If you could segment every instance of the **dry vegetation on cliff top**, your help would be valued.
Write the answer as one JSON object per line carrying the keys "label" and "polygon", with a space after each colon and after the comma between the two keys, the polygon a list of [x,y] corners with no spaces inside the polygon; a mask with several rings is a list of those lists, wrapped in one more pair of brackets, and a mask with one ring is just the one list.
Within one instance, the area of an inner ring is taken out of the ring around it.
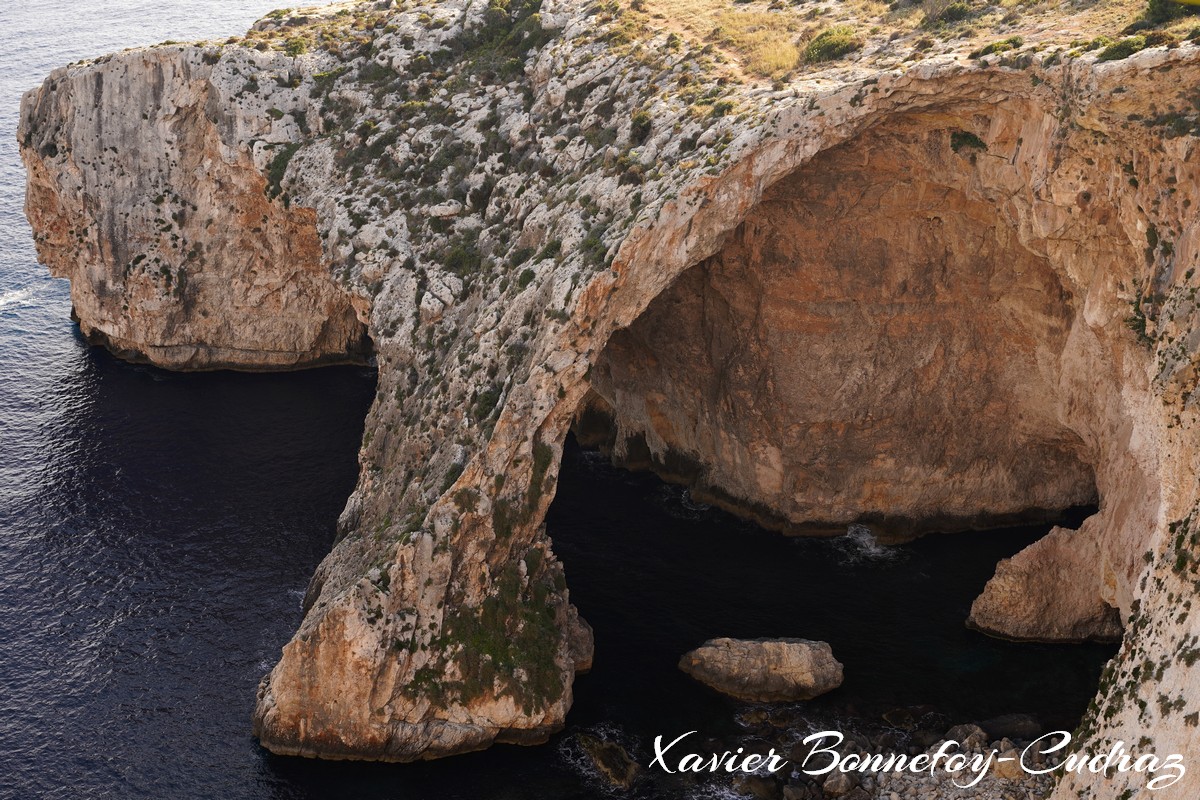
{"label": "dry vegetation on cliff top", "polygon": [[[930,56],[952,54],[980,56],[1021,51],[1058,51],[1066,57],[1106,47],[1106,58],[1124,57],[1146,46],[1170,44],[1200,35],[1200,16],[1195,8],[1161,0],[884,0],[603,0],[580,4],[580,13],[600,13],[618,22],[616,34],[607,34],[609,44],[636,44],[652,40],[669,51],[689,55],[706,67],[737,81],[772,80],[779,84],[798,76],[830,67],[831,62],[854,63],[873,68],[895,68]],[[396,0],[372,14],[339,6],[272,12],[243,39],[228,40],[299,55],[313,48],[331,48],[363,36],[385,20],[389,11],[402,11],[413,5],[406,0]],[[430,27],[446,27],[451,21],[427,14]],[[508,10],[509,0],[490,0],[489,9]]]}
{"label": "dry vegetation on cliff top", "polygon": [[[1074,54],[1150,30],[1159,31],[1157,43],[1166,44],[1196,35],[1200,19],[1169,0],[1102,0],[1093,4],[1076,0],[1000,0],[991,3],[974,0],[786,0],[632,0],[630,8],[648,30],[668,33],[669,44],[707,51],[741,77],[783,79],[826,67],[832,59],[845,58],[876,68],[894,67],[930,55],[969,52],[984,54],[1026,47],[1036,50],[1058,48]],[[829,39],[840,39],[842,46],[830,50]]]}

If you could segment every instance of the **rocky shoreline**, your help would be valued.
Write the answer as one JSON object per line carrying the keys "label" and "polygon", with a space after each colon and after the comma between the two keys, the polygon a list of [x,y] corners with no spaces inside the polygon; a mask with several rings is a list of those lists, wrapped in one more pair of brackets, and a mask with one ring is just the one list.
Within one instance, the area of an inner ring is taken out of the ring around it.
{"label": "rocky shoreline", "polygon": [[[877,720],[843,716],[822,729],[806,708],[794,705],[746,706],[737,715],[743,734],[735,739],[702,739],[689,743],[690,752],[739,753],[739,757],[777,753],[789,763],[774,774],[765,767],[751,774],[665,774],[658,764],[647,768],[626,749],[619,739],[586,733],[574,734],[601,783],[633,795],[653,785],[658,791],[699,797],[732,795],[767,800],[895,800],[1041,800],[1052,793],[1063,756],[1061,752],[1042,753],[1058,742],[1057,738],[1038,741],[1043,735],[1042,727],[1032,716],[1015,714],[975,723],[947,725],[945,717],[929,707],[894,709]],[[944,759],[947,754],[989,761],[982,775],[969,771],[883,769],[836,769],[819,775],[834,757],[817,751],[831,748],[840,760],[861,756],[888,765],[894,756],[909,760],[921,754]],[[833,738],[805,744],[805,736],[834,729],[845,737],[835,745]],[[1020,758],[1030,771],[1022,770]]]}

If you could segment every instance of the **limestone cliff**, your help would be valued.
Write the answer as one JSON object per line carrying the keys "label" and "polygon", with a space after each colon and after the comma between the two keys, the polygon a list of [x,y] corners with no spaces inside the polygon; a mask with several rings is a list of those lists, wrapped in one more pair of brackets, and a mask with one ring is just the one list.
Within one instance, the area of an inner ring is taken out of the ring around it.
{"label": "limestone cliff", "polygon": [[541,523],[553,493],[562,440],[571,427],[621,460],[687,483],[726,506],[788,531],[827,530],[861,519],[893,533],[971,526],[1096,501],[1100,509],[1078,532],[1058,531],[1002,567],[973,610],[973,625],[1010,638],[1075,639],[1127,633],[1086,732],[1098,739],[1152,736],[1157,750],[1200,750],[1195,718],[1200,699],[1189,599],[1197,592],[1197,257],[1200,252],[1194,87],[1200,84],[1200,51],[1189,41],[1106,62],[1052,38],[1073,35],[1070,24],[969,58],[965,45],[888,57],[896,37],[876,36],[849,63],[815,64],[772,84],[750,79],[644,9],[562,2],[445,2],[423,5],[372,3],[272,15],[242,40],[135,50],[56,71],[24,100],[19,136],[30,177],[28,209],[43,261],[68,278],[83,332],[123,354],[174,368],[280,368],[375,356],[380,378],[360,456],[361,477],[340,521],[340,539],[309,586],[304,623],[260,688],[254,731],[275,752],[341,758],[419,760],[507,742],[537,742],[564,724],[574,671],[591,660],[591,633],[570,604],[566,580]]}
{"label": "limestone cliff", "polygon": [[[122,56],[88,71],[59,70],[50,78],[36,105],[27,107],[21,133],[28,171],[27,215],[35,229],[38,253],[56,276],[71,278],[72,301],[84,335],[126,357],[178,369],[281,369],[367,359],[371,343],[349,295],[327,269],[313,208],[290,208],[272,199],[262,155],[269,144],[300,133],[294,121],[280,126],[260,108],[245,109],[235,100],[247,79],[209,63],[199,50],[155,53],[156,58]],[[274,102],[269,90],[257,103]]]}

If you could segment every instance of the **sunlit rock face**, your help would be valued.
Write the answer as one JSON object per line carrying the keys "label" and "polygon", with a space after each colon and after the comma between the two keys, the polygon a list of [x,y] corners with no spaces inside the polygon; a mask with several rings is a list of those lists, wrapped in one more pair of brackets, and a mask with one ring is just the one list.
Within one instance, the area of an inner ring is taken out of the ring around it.
{"label": "sunlit rock face", "polygon": [[70,279],[74,312],[84,335],[123,357],[177,370],[242,369],[291,369],[333,363],[362,363],[370,359],[370,340],[346,290],[335,281],[323,253],[314,210],[272,202],[272,190],[254,158],[264,149],[229,147],[228,132],[268,137],[272,120],[260,120],[231,101],[233,74],[221,81],[200,50],[147,50],[92,70],[59,70],[24,103],[21,139],[29,176],[26,211],[35,230],[38,254],[56,276]]}
{"label": "sunlit rock face", "polygon": [[[499,22],[480,5],[453,1],[400,8],[376,3],[265,19],[247,41],[140,49],[59,70],[24,99],[19,138],[29,174],[28,213],[43,261],[69,279],[82,331],[123,355],[174,368],[277,369],[375,357],[379,390],[366,422],[359,480],[339,523],[339,539],[310,583],[302,625],[260,687],[253,725],[262,744],[277,753],[401,761],[444,756],[503,742],[542,742],[566,720],[574,673],[591,662],[592,639],[541,523],[554,492],[562,440],[572,427],[628,465],[652,468],[726,506],[784,530],[822,532],[863,520],[892,535],[971,527],[1094,501],[1100,510],[1076,532],[1058,531],[1001,567],[973,608],[972,625],[1014,639],[1075,639],[1126,634],[1082,733],[1090,741],[1152,735],[1158,751],[1196,752],[1199,679],[1190,604],[1200,577],[1196,427],[1200,227],[1192,87],[1200,84],[1200,55],[1191,43],[1109,63],[1023,52],[1021,63],[943,55],[893,68],[839,67],[802,76],[782,88],[732,81],[687,51],[635,43],[610,9],[549,2]],[[1087,775],[1064,779],[1059,797],[1098,784]],[[1196,770],[1181,797],[1200,793]]]}
{"label": "sunlit rock face", "polygon": [[1064,415],[1064,353],[1082,304],[1079,286],[1035,243],[1024,243],[1003,208],[1023,201],[982,186],[976,148],[952,149],[944,119],[901,116],[813,159],[805,168],[773,185],[716,255],[684,273],[631,327],[614,335],[593,376],[599,406],[617,419],[616,454],[633,466],[650,459],[665,473],[694,482],[703,494],[791,531],[843,527],[850,522],[877,522],[885,535],[960,529],[1095,501],[1094,456]]}

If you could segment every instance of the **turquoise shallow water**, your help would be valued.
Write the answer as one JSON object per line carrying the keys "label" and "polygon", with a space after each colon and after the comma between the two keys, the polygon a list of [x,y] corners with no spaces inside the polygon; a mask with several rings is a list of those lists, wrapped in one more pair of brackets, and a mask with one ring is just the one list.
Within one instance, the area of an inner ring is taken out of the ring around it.
{"label": "turquoise shallow water", "polygon": [[[301,597],[311,571],[332,543],[334,521],[355,479],[355,450],[375,380],[368,370],[341,368],[289,375],[175,375],[122,363],[83,344],[70,322],[67,286],[38,267],[21,209],[24,178],[14,142],[18,97],[56,66],[130,45],[237,34],[276,2],[39,1],[0,7],[0,582],[0,798],[585,798],[606,794],[578,759],[571,735],[584,729],[615,737],[644,753],[652,736],[697,727],[712,735],[737,736],[736,706],[692,684],[674,668],[680,653],[711,636],[804,636],[829,640],[847,667],[846,686],[810,708],[814,716],[865,720],[894,705],[930,703],[957,720],[1028,710],[1054,726],[1077,719],[1109,649],[1018,645],[996,642],[962,629],[966,608],[997,562],[1039,535],[1036,529],[926,539],[896,551],[880,551],[865,540],[789,541],[691,503],[679,489],[612,469],[594,455],[570,447],[548,524],[580,608],[597,630],[596,670],[580,679],[567,733],[539,749],[503,748],[439,763],[404,766],[317,762],[272,757],[248,735],[255,686],[299,621]],[[640,796],[681,797],[678,787],[646,784]]]}

